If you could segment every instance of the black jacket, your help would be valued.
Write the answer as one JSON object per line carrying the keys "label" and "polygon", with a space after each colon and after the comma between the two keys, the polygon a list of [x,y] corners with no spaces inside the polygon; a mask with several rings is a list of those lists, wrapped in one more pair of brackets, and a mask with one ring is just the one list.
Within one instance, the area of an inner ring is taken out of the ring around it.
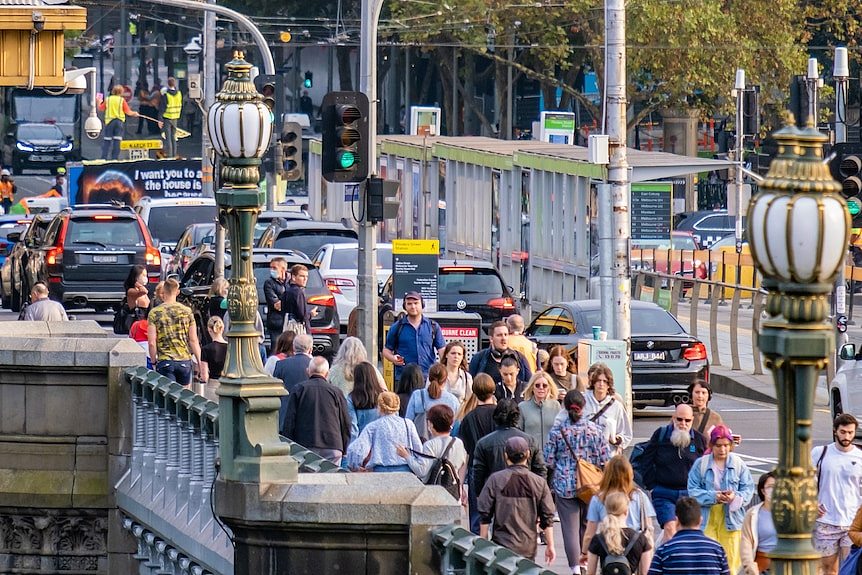
{"label": "black jacket", "polygon": [[[272,332],[279,333],[282,331],[284,322],[284,315],[283,311],[275,310],[274,305],[276,301],[282,301],[286,287],[284,282],[271,277],[265,280],[263,289],[266,303],[267,315],[266,327]],[[273,347],[277,342],[272,342]]]}
{"label": "black jacket", "polygon": [[284,292],[282,298],[282,309],[285,314],[290,314],[294,320],[305,325],[306,333],[311,333],[310,316],[307,307],[305,292],[303,288],[293,283],[289,283]]}
{"label": "black jacket", "polygon": [[469,460],[472,460],[473,454],[477,443],[484,437],[494,431],[496,426],[493,419],[493,414],[496,407],[495,404],[477,405],[474,410],[467,414],[461,422],[458,432],[458,435],[462,441],[467,452]]}
{"label": "black jacket", "polygon": [[531,459],[529,467],[532,472],[543,478],[546,476],[546,466],[542,452],[542,446],[538,445],[534,438],[516,428],[509,428],[497,427],[496,430],[479,440],[475,448],[472,461],[472,482],[469,488],[480,494],[489,476],[493,473],[507,468],[505,457],[505,443],[510,437],[519,436],[527,440],[530,446]]}
{"label": "black jacket", "polygon": [[297,386],[289,397],[282,435],[307,448],[339,450],[346,453],[350,435],[350,419],[348,415],[346,400],[341,390],[330,383],[324,378],[316,375]]}
{"label": "black jacket", "polygon": [[[473,355],[469,365],[469,372],[474,379],[479,373],[487,373],[497,384],[501,381],[499,370],[499,363],[491,357],[491,351],[491,346]],[[526,360],[520,352],[511,348],[504,351],[500,361],[507,356],[515,357],[519,363],[518,381],[528,382],[533,375]]]}
{"label": "black jacket", "polygon": [[702,456],[707,446],[706,438],[694,429],[690,430],[691,444],[686,448],[678,448],[669,441],[674,427],[670,424],[659,428],[652,434],[642,456],[643,463],[639,467],[647,471],[644,481],[648,489],[658,486],[676,490],[687,490],[689,472],[695,460]]}

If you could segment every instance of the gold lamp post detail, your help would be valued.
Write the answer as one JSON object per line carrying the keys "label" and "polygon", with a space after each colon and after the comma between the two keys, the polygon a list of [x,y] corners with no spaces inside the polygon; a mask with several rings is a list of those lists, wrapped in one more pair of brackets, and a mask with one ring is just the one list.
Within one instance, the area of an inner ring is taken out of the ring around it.
{"label": "gold lamp post detail", "polygon": [[811,429],[817,377],[827,364],[835,345],[832,328],[825,320],[828,309],[827,298],[838,270],[843,263],[849,234],[850,217],[840,193],[841,185],[832,179],[828,167],[822,162],[822,147],[827,138],[818,132],[809,118],[809,125],[801,131],[790,123],[774,134],[780,150],[757,194],[749,204],[747,223],[752,256],[764,279],[762,285],[767,291],[766,309],[770,319],[765,321],[759,335],[759,345],[773,374],[777,392],[779,432],[779,462],[773,499],[772,512],[779,542],[772,553],[772,573],[776,575],[816,575],[819,558],[811,543],[811,535],[817,515],[817,492],[815,475],[810,456],[812,441]]}
{"label": "gold lamp post detail", "polygon": [[231,244],[232,271],[228,296],[228,310],[231,326],[227,334],[228,348],[225,365],[218,389],[221,469],[223,480],[255,483],[296,481],[298,464],[289,454],[289,447],[278,438],[278,415],[281,396],[286,394],[282,382],[271,377],[264,371],[258,345],[259,334],[255,327],[258,304],[252,257],[255,224],[265,198],[259,187],[261,157],[268,147],[272,132],[272,116],[250,78],[251,66],[239,51],[226,66],[228,77],[207,115],[207,127],[214,150],[220,157],[222,186],[216,193],[220,223],[227,228]]}

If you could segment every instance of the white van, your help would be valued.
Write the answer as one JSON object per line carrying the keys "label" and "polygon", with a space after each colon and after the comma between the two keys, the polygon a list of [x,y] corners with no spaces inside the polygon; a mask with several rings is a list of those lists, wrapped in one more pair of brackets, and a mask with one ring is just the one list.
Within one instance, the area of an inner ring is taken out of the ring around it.
{"label": "white van", "polygon": [[135,210],[147,225],[154,240],[158,240],[161,251],[168,252],[172,251],[180,237],[189,225],[195,223],[208,223],[216,221],[218,212],[216,203],[213,198],[158,198],[142,197],[136,205]]}

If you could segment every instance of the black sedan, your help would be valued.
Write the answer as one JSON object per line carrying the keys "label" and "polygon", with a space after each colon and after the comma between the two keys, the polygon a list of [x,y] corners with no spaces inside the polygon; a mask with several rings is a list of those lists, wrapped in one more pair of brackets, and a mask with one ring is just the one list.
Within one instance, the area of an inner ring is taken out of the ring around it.
{"label": "black sedan", "polygon": [[[275,257],[281,257],[287,260],[288,268],[295,264],[300,263],[309,267],[309,279],[305,290],[308,306],[317,306],[319,314],[311,320],[311,334],[314,341],[314,354],[334,355],[339,346],[339,320],[334,297],[324,283],[317,268],[303,255],[289,250],[255,248],[253,256],[253,272],[255,276],[261,319],[266,323],[266,306],[263,291],[263,284],[269,276],[269,261]],[[207,339],[205,325],[208,314],[208,293],[214,279],[215,265],[214,251],[205,251],[197,256],[188,266],[180,282],[182,290],[181,299],[192,306],[203,339]],[[231,274],[231,255],[225,254],[225,276],[229,278]]]}
{"label": "black sedan", "polygon": [[[649,405],[668,406],[688,401],[687,386],[697,377],[708,379],[709,367],[706,347],[702,342],[687,333],[673,315],[653,303],[632,300],[631,307],[632,387],[634,406],[640,408]],[[526,335],[537,343],[540,348],[547,349],[555,345],[563,345],[576,358],[579,339],[592,339],[592,326],[601,325],[601,305],[599,300],[583,300],[557,303],[542,312],[527,328]]]}

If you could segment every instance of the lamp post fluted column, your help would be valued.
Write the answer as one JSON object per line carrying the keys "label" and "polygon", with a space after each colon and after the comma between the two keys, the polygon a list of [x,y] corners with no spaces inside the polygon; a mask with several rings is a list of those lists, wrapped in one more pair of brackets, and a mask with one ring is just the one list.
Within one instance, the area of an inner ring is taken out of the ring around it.
{"label": "lamp post fluted column", "polygon": [[820,554],[812,547],[811,536],[817,514],[817,484],[811,460],[813,408],[817,377],[827,364],[834,349],[833,329],[825,321],[829,306],[827,298],[844,255],[850,222],[839,184],[831,178],[828,167],[822,163],[822,147],[827,138],[814,129],[810,118],[809,125],[801,131],[790,123],[774,135],[779,147],[779,153],[757,195],[751,199],[748,212],[748,235],[755,264],[764,277],[762,285],[767,291],[766,311],[771,318],[763,323],[758,342],[767,366],[773,373],[778,403],[779,441],[779,460],[773,497],[772,514],[779,542],[771,553],[773,575],[816,575]]}
{"label": "lamp post fluted column", "polygon": [[228,301],[230,328],[227,333],[228,347],[224,370],[218,387],[221,470],[222,480],[255,483],[296,481],[298,469],[297,463],[289,454],[289,447],[280,441],[277,428],[280,399],[286,392],[281,381],[274,379],[264,371],[258,344],[259,334],[255,327],[258,299],[252,259],[255,224],[265,198],[259,187],[261,158],[269,144],[272,128],[272,116],[250,78],[251,66],[239,51],[226,66],[228,77],[207,115],[207,127],[213,147],[222,158],[220,174],[223,185],[216,193],[220,222],[227,230],[231,245],[231,273]]}

